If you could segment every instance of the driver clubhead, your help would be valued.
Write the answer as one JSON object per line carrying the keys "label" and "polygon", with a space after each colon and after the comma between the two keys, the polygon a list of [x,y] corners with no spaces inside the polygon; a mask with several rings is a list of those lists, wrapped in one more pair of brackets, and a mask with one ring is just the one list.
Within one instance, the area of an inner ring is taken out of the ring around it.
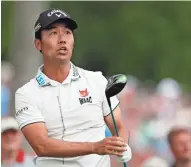
{"label": "driver clubhead", "polygon": [[107,99],[109,97],[110,97],[114,96],[121,92],[125,86],[127,82],[127,77],[123,74],[118,74],[116,75],[115,75],[109,78],[108,81],[105,92],[106,94]]}

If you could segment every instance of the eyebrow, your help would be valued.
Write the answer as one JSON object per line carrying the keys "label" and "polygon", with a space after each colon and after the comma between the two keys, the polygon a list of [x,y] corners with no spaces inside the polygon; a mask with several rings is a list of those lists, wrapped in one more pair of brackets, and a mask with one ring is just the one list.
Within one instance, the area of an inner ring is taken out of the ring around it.
{"label": "eyebrow", "polygon": [[[48,31],[50,30],[58,28],[57,27],[53,25],[51,25],[46,28],[44,29]],[[64,27],[72,31],[73,33],[73,30],[68,27],[70,26],[67,25]]]}

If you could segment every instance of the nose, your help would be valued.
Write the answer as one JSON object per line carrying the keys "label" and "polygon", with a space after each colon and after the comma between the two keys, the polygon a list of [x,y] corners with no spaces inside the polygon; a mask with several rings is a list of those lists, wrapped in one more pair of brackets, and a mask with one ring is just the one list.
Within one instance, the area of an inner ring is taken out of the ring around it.
{"label": "nose", "polygon": [[66,37],[64,33],[61,33],[59,36],[59,43],[62,44],[66,44],[67,42],[67,41]]}

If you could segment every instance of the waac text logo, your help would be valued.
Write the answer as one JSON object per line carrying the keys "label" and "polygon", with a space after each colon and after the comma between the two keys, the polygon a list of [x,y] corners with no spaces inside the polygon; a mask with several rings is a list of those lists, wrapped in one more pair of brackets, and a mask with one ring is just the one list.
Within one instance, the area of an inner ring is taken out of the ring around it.
{"label": "waac text logo", "polygon": [[79,90],[80,96],[79,100],[81,105],[85,103],[92,103],[92,98],[93,97],[89,96],[89,92],[88,92],[87,88],[84,90]]}

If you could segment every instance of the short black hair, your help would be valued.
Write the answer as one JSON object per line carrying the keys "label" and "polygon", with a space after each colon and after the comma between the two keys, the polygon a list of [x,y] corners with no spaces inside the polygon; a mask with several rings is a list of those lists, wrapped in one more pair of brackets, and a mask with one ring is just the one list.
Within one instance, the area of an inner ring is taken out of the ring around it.
{"label": "short black hair", "polygon": [[35,39],[37,39],[41,40],[41,35],[42,29],[40,32],[39,30],[36,34],[35,32]]}

